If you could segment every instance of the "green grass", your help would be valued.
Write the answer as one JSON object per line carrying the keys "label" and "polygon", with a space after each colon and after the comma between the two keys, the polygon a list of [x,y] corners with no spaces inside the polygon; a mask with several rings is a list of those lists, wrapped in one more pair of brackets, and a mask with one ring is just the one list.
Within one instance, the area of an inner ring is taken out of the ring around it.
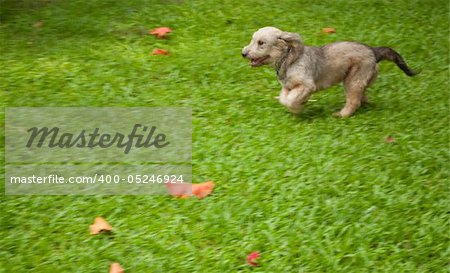
{"label": "green grass", "polygon": [[[3,107],[34,106],[187,106],[193,108],[193,174],[196,182],[216,180],[216,191],[204,200],[180,200],[162,196],[2,196],[1,272],[107,272],[110,261],[117,261],[129,272],[447,272],[449,252],[448,200],[449,150],[449,40],[448,1],[340,1],[33,1],[1,1],[1,94]],[[330,114],[343,106],[344,96],[340,86],[315,94],[299,118],[292,117],[275,99],[280,87],[271,68],[252,69],[239,53],[256,29],[267,25],[301,33],[307,45],[321,45],[340,40],[355,40],[376,46],[391,46],[400,52],[411,66],[423,72],[411,79],[391,63],[381,63],[379,79],[369,90],[370,106],[360,109],[354,117],[344,120],[333,118]],[[87,228],[97,214],[106,217],[116,230],[113,236],[90,236]],[[147,29],[167,25],[174,30],[169,40],[158,40],[146,34]],[[260,267],[251,268],[245,264],[245,256],[253,250],[261,251]],[[172,56],[151,56],[154,47],[170,50]],[[338,32],[332,35],[321,34],[321,28],[331,26]],[[389,135],[395,136],[396,144],[386,144],[384,138]],[[44,22],[43,28],[32,27],[38,19]]]}

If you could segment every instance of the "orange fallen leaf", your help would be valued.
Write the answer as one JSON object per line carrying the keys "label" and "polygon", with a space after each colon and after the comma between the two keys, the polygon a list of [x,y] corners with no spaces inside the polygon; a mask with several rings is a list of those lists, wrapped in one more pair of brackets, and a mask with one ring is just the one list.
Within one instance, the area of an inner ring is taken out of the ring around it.
{"label": "orange fallen leaf", "polygon": [[90,225],[90,234],[93,235],[98,234],[104,231],[108,232],[111,231],[112,231],[112,227],[104,218],[100,217],[96,217],[94,221],[94,224]]}
{"label": "orange fallen leaf", "polygon": [[154,55],[167,55],[171,54],[166,50],[162,49],[159,49],[157,48],[153,50],[152,53]]}
{"label": "orange fallen leaf", "polygon": [[124,271],[122,267],[121,267],[119,263],[112,263],[110,267],[110,273],[124,273]]}
{"label": "orange fallen leaf", "polygon": [[160,39],[161,39],[167,36],[168,32],[169,33],[173,31],[169,28],[167,27],[159,27],[154,29],[153,29],[149,31],[149,34],[158,36],[156,37]]}
{"label": "orange fallen leaf", "polygon": [[388,143],[394,143],[395,142],[395,138],[392,136],[388,136],[385,138],[385,142]]}
{"label": "orange fallen leaf", "polygon": [[325,27],[327,28],[323,28],[322,31],[324,33],[330,34],[332,33],[336,33],[336,30],[335,29],[330,27]]}
{"label": "orange fallen leaf", "polygon": [[192,184],[192,194],[196,196],[200,199],[201,199],[212,193],[212,192],[214,188],[214,182],[212,181],[207,181],[207,182],[196,184]]}
{"label": "orange fallen leaf", "polygon": [[181,198],[187,198],[187,197],[192,195],[192,184],[190,183],[165,183],[165,185],[170,195]]}
{"label": "orange fallen leaf", "polygon": [[212,181],[207,181],[207,182],[195,184],[187,183],[167,183],[165,184],[167,189],[171,195],[180,198],[184,199],[192,196],[196,196],[198,199],[202,199],[212,193],[212,192],[214,188],[214,182]]}
{"label": "orange fallen leaf", "polygon": [[248,265],[249,263],[249,265],[254,267],[259,265],[256,261],[259,257],[260,259],[260,253],[258,251],[254,251],[252,252],[247,256],[246,261]]}

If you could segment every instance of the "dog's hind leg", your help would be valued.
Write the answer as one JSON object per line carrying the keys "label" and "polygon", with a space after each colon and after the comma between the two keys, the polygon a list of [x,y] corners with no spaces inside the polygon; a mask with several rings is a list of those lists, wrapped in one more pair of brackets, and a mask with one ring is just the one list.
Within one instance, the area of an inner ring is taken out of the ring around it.
{"label": "dog's hind leg", "polygon": [[343,117],[343,118],[351,116],[361,105],[361,104],[367,100],[367,98],[364,93],[366,89],[376,76],[376,62],[365,62],[356,64],[352,67],[344,80],[344,85],[346,98],[346,102],[344,107],[339,112],[335,113],[335,116]]}
{"label": "dog's hind leg", "polygon": [[376,81],[378,71],[378,67],[376,65],[375,70],[375,71],[372,76],[372,77],[369,81],[368,85],[367,85],[365,90],[361,99],[361,104],[368,104],[369,102],[369,100],[367,96],[367,88],[371,85]]}

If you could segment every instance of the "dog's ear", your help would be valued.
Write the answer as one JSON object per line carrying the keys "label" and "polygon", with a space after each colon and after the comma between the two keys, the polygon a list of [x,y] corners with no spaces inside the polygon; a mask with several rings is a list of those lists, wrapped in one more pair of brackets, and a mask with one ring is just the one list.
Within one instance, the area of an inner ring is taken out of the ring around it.
{"label": "dog's ear", "polygon": [[282,32],[279,38],[280,39],[286,42],[289,46],[294,46],[303,44],[302,43],[302,39],[300,35],[296,33],[286,32]]}

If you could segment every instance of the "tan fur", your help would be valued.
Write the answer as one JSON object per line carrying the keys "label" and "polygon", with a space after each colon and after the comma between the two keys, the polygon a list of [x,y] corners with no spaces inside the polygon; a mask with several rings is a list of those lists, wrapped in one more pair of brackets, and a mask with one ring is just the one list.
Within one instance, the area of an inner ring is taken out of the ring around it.
{"label": "tan fur", "polygon": [[305,46],[298,34],[285,32],[273,27],[264,27],[255,32],[249,45],[243,48],[242,55],[252,61],[252,66],[271,65],[277,72],[282,89],[278,98],[281,104],[287,107],[292,113],[299,114],[312,93],[329,87],[336,84],[343,82],[345,90],[346,100],[345,106],[335,115],[342,117],[349,117],[359,108],[362,103],[367,102],[365,91],[368,86],[374,82],[377,76],[377,60],[374,51],[371,47],[355,42],[339,42],[320,47]]}

